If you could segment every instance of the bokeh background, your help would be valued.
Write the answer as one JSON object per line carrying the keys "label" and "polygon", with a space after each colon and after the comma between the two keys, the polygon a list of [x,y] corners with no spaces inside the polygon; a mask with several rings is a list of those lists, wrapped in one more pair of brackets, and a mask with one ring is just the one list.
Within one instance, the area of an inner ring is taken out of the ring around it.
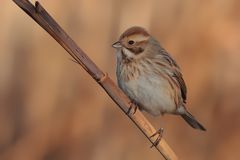
{"label": "bokeh background", "polygon": [[[114,50],[111,45],[126,28],[135,25],[145,27],[172,55],[180,65],[188,88],[188,108],[207,129],[205,133],[191,129],[181,118],[173,116],[153,117],[145,114],[156,128],[165,127],[164,137],[180,159],[189,160],[236,160],[240,158],[240,115],[240,0],[186,0],[182,1],[176,0],[130,0],[78,0],[59,1],[55,0],[40,0],[42,4],[98,66],[115,80],[115,57]],[[41,28],[19,8],[12,1],[1,0],[0,5],[0,152],[0,160],[125,160],[136,159],[140,160],[153,159],[163,159],[157,151],[149,148],[150,143],[116,106],[107,95],[81,67],[71,61],[69,55]]]}

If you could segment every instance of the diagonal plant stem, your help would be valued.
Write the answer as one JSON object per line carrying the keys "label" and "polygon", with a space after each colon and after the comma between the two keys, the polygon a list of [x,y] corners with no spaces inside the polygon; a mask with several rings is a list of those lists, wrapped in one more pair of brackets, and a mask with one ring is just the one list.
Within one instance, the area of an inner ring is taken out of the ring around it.
{"label": "diagonal plant stem", "polygon": [[[35,6],[27,0],[12,0],[32,18],[44,29],[72,56],[74,60],[84,68],[98,84],[102,86],[102,87],[111,98],[119,107],[134,123],[147,138],[153,145],[156,137],[151,137],[156,131],[155,129],[138,109],[135,114],[127,114],[130,106],[135,104],[130,104],[130,100],[116,85],[113,80],[108,77],[108,75],[103,73],[96,65],[67,34],[37,1],[35,4]],[[162,155],[166,159],[172,160],[176,160],[178,158],[169,146],[164,139],[161,139],[160,143],[155,147]]]}

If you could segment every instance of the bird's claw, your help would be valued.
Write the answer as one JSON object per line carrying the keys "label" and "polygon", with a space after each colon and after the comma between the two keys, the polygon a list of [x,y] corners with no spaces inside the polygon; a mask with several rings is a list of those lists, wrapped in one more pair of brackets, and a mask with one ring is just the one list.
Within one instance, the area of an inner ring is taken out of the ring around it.
{"label": "bird's claw", "polygon": [[138,108],[138,107],[135,102],[129,102],[130,106],[127,112],[127,113],[129,116],[132,110],[133,110],[132,114],[133,116],[136,112]]}
{"label": "bird's claw", "polygon": [[157,131],[151,136],[149,137],[151,138],[157,135],[158,133],[158,135],[157,139],[153,142],[152,146],[150,146],[150,148],[155,147],[158,145],[162,138],[164,129],[162,128],[161,128]]}

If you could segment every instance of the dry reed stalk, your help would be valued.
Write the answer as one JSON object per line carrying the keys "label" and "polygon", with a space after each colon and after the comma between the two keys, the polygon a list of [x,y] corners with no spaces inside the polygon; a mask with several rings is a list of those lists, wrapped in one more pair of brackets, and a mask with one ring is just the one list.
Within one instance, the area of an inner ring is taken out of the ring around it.
{"label": "dry reed stalk", "polygon": [[[108,77],[108,75],[103,73],[96,65],[81,49],[67,34],[56,22],[38,2],[35,3],[35,6],[27,0],[12,0],[22,9],[40,25],[44,29],[72,56],[76,62],[82,66],[91,76],[97,83],[103,87],[103,88],[111,98],[119,107],[134,123],[148,139],[153,145],[156,137],[149,138],[157,131],[138,109],[135,114],[126,114],[130,107],[130,100],[117,86],[113,81],[113,80]],[[160,143],[155,147],[162,155],[166,159],[171,160],[175,160],[178,158],[169,146],[164,139],[161,139]]]}

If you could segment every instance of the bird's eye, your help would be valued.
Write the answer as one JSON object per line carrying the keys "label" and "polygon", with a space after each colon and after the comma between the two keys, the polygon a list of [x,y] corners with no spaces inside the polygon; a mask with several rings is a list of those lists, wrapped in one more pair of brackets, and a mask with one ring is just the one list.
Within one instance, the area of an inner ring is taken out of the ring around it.
{"label": "bird's eye", "polygon": [[128,43],[129,45],[133,45],[134,43],[134,41],[133,40],[129,40]]}

